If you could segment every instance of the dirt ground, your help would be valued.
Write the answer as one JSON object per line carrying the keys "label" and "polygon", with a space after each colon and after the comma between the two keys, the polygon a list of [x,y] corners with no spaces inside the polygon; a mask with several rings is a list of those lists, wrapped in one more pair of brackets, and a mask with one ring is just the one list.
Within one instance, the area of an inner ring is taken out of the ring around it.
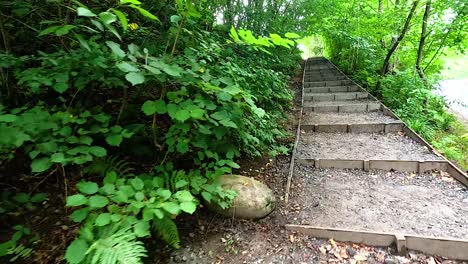
{"label": "dirt ground", "polygon": [[343,159],[366,160],[440,160],[441,158],[429,151],[426,147],[419,144],[411,139],[400,133],[390,133],[386,134],[374,133],[362,133],[358,134],[344,133],[318,133],[308,132],[301,134],[301,139],[298,148],[298,157],[312,159],[316,158],[327,159]]}
{"label": "dirt ground", "polygon": [[468,193],[468,189],[446,174],[439,172],[429,173],[420,175],[398,172],[390,172],[375,170],[368,172],[357,170],[317,169],[305,166],[296,166],[295,177],[296,191],[291,198],[291,203],[297,208],[296,215],[293,219],[293,224],[301,224],[383,232],[428,236],[468,239]]}

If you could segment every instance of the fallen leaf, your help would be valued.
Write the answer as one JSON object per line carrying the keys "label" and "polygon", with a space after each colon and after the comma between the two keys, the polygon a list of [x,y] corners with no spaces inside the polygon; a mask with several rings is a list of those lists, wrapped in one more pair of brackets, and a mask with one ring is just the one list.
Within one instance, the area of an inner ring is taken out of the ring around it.
{"label": "fallen leaf", "polygon": [[428,264],[436,264],[436,263],[433,257],[430,257],[427,261]]}
{"label": "fallen leaf", "polygon": [[332,239],[330,239],[329,242],[331,245],[335,247],[336,246],[336,242]]}
{"label": "fallen leaf", "polygon": [[289,237],[290,242],[293,243],[294,243],[295,240],[294,235],[291,234]]}
{"label": "fallen leaf", "polygon": [[326,255],[327,251],[323,246],[320,246],[319,251],[320,249],[320,252],[324,255]]}
{"label": "fallen leaf", "polygon": [[359,261],[363,261],[367,260],[367,257],[363,255],[359,254],[355,255],[353,258],[355,259],[353,260]]}

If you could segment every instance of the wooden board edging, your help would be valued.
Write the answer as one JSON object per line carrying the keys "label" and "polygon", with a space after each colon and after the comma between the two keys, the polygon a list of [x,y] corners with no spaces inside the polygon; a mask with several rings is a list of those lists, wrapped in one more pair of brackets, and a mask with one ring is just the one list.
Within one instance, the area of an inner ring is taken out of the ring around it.
{"label": "wooden board edging", "polygon": [[427,254],[447,257],[451,259],[462,260],[468,260],[468,240],[411,235],[400,234],[396,234],[381,232],[366,231],[346,229],[332,228],[312,226],[287,224],[285,229],[319,238],[332,238],[337,241],[358,243],[362,243],[371,246],[382,246],[387,247],[397,244],[398,253],[405,254],[407,250],[413,250],[422,252]]}

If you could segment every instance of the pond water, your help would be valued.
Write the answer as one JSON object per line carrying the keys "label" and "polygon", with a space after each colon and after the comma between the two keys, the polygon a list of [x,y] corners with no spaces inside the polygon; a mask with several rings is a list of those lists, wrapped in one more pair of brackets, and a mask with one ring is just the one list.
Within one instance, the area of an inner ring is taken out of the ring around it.
{"label": "pond water", "polygon": [[445,80],[440,83],[440,87],[437,91],[437,93],[445,97],[447,102],[450,104],[451,109],[455,112],[461,117],[463,118],[465,123],[468,121],[468,79],[460,79],[456,80]]}

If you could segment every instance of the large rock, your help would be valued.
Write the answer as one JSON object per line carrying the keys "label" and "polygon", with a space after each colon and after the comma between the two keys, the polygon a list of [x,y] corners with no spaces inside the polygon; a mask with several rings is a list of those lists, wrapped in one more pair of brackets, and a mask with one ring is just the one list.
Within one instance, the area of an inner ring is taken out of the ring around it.
{"label": "large rock", "polygon": [[257,219],[265,217],[275,209],[276,205],[276,199],[272,190],[270,189],[264,184],[252,178],[238,175],[224,175],[219,177],[218,181],[222,187],[236,191],[237,195],[231,207],[227,209],[222,209],[218,206],[212,204],[210,207],[224,216],[245,219]]}

